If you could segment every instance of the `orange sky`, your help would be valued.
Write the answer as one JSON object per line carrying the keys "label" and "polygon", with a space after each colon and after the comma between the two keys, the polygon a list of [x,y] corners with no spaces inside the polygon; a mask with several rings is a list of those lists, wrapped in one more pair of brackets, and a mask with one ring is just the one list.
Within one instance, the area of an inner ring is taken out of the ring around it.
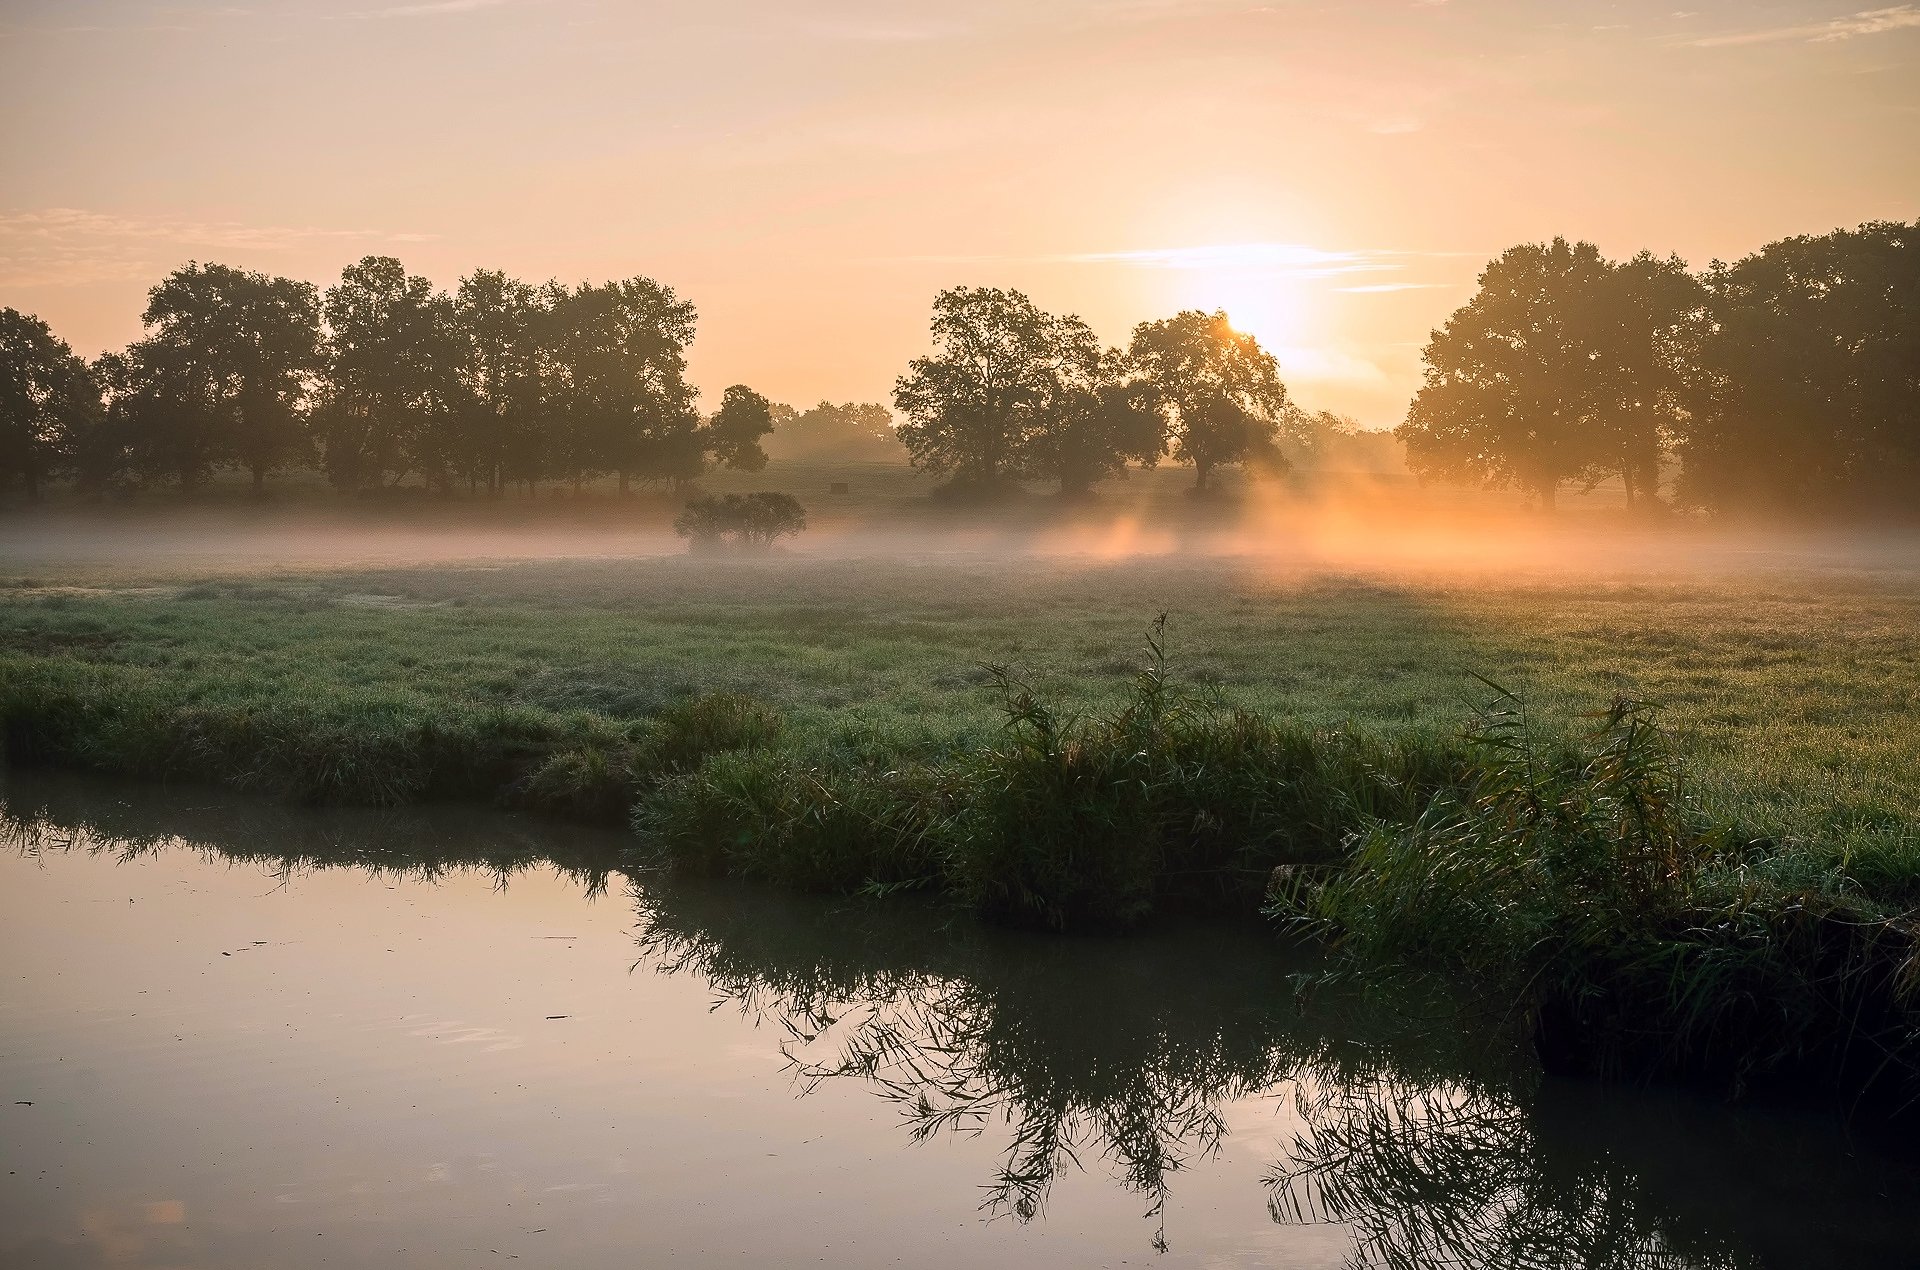
{"label": "orange sky", "polygon": [[697,302],[702,318],[692,369],[711,400],[734,381],[786,400],[884,399],[906,359],[922,349],[931,294],[954,282],[1016,286],[1118,342],[1136,320],[1220,304],[1275,349],[1296,398],[1383,426],[1398,422],[1417,378],[1419,346],[1504,245],[1564,233],[1622,255],[1645,246],[1702,264],[1789,234],[1920,212],[1920,6],[1666,0],[1662,3],[1126,0],[655,0],[285,0],[236,6],[115,0],[0,0],[0,303],[38,313],[88,355],[135,337],[145,288],[190,257],[328,281],[361,254],[394,254],[444,286],[477,265],[569,281],[648,273]]}

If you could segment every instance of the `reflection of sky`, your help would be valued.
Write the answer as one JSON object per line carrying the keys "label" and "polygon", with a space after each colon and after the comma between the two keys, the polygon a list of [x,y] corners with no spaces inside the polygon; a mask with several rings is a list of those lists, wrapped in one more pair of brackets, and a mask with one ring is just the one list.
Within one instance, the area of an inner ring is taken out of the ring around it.
{"label": "reflection of sky", "polygon": [[[875,0],[624,5],[598,0],[319,0],[253,7],[88,0],[11,7],[0,23],[0,110],[19,121],[0,160],[0,289],[90,354],[134,335],[145,287],[190,257],[328,281],[362,253],[396,254],[444,286],[481,263],[538,280],[654,274],[701,305],[693,374],[707,388],[744,381],[781,400],[879,399],[924,340],[928,299],[958,282],[1021,286],[1046,308],[1082,313],[1107,340],[1183,304],[1220,305],[1277,349],[1305,403],[1395,423],[1417,378],[1413,353],[1499,248],[1556,234],[1590,238],[1611,254],[1677,251],[1697,265],[1742,254],[1775,237],[1913,213],[1920,175],[1912,145],[1920,8],[1805,1],[1581,4],[1527,0],[1260,5],[1234,0]],[[1265,279],[1243,245],[1284,257],[1394,261],[1391,272]]]}
{"label": "reflection of sky", "polygon": [[[441,1252],[460,1265],[495,1248],[541,1265],[782,1264],[797,1251],[835,1263],[1052,1265],[1064,1247],[1112,1261],[1149,1252],[1141,1199],[1114,1187],[1098,1165],[1060,1181],[1040,1228],[985,1221],[975,1209],[1001,1149],[992,1134],[908,1148],[894,1110],[856,1082],[833,1083],[799,1099],[781,1065],[779,1028],[719,1009],[701,977],[636,970],[631,903],[619,893],[588,904],[575,883],[531,870],[498,891],[490,874],[458,873],[437,886],[338,869],[281,881],[257,866],[206,863],[179,849],[118,866],[105,857],[0,855],[0,1092],[35,1104],[7,1108],[0,1157],[16,1174],[0,1192],[0,1264],[26,1264],[58,1244],[81,1265],[415,1265],[396,1251]],[[1169,1221],[1176,1265],[1245,1247],[1327,1248],[1303,1265],[1337,1265],[1338,1242],[1274,1228],[1265,1215],[1261,1157],[1250,1153],[1182,1176]]]}

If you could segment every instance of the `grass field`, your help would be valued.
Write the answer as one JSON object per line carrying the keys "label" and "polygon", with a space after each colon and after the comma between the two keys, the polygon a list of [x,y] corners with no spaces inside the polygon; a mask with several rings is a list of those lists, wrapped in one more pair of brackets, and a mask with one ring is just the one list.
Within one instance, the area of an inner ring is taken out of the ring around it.
{"label": "grass field", "polygon": [[0,677],[13,684],[84,673],[109,694],[139,686],[181,704],[266,710],[297,700],[324,714],[351,707],[411,714],[480,707],[634,720],[704,691],[745,692],[783,708],[796,735],[818,743],[914,754],[983,743],[997,734],[999,697],[984,666],[1007,665],[1052,698],[1089,713],[1112,706],[1139,664],[1146,625],[1167,611],[1172,675],[1253,710],[1315,723],[1456,731],[1490,694],[1476,674],[1520,693],[1549,727],[1565,731],[1620,692],[1654,703],[1693,760],[1705,791],[1770,824],[1806,833],[1848,821],[1920,821],[1920,576],[1792,559],[1717,572],[1683,567],[1406,575],[1300,571],[1266,557],[1009,555],[964,547],[905,554],[875,548],[712,562],[671,556],[234,572],[203,579],[177,561],[143,574],[126,558],[53,576],[13,576],[0,591]]}

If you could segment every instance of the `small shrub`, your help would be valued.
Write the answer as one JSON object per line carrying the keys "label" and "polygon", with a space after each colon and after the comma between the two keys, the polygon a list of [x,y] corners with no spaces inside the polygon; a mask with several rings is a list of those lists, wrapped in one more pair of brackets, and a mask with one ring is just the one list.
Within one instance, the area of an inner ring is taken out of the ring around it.
{"label": "small shrub", "polygon": [[774,492],[762,492],[746,495],[706,496],[689,502],[673,524],[677,534],[688,539],[691,551],[710,551],[728,549],[766,551],[780,538],[797,534],[806,528],[806,515],[800,503],[790,495]]}

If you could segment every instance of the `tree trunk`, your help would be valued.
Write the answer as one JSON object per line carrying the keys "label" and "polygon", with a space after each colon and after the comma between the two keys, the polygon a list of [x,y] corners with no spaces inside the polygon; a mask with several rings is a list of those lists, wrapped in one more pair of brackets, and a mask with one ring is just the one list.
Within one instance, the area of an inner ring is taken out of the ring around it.
{"label": "tree trunk", "polygon": [[1205,493],[1210,487],[1209,483],[1212,466],[1210,462],[1196,460],[1196,484],[1194,488],[1196,493]]}
{"label": "tree trunk", "polygon": [[255,499],[263,499],[265,491],[264,484],[266,470],[264,465],[254,463],[251,467],[252,481],[252,494]]}
{"label": "tree trunk", "polygon": [[1556,505],[1558,479],[1550,479],[1541,483],[1538,488],[1540,508],[1543,512],[1550,513],[1554,512]]}
{"label": "tree trunk", "polygon": [[629,493],[629,474],[627,470],[621,469],[618,474],[618,492],[621,497],[626,497]]}
{"label": "tree trunk", "polygon": [[29,501],[38,502],[41,498],[39,479],[39,474],[36,468],[30,464],[22,473],[26,497]]}

